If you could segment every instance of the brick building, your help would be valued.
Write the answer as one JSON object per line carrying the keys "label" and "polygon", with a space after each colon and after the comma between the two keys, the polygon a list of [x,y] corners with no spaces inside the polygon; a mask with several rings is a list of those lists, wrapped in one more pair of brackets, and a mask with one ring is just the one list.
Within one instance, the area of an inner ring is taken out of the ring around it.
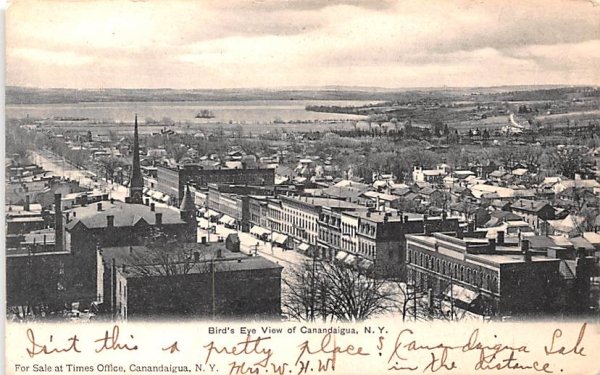
{"label": "brick building", "polygon": [[187,184],[191,184],[197,189],[203,189],[207,188],[209,183],[221,184],[270,186],[274,185],[275,173],[275,169],[264,169],[260,168],[248,169],[205,169],[204,166],[193,164],[184,164],[175,169],[157,166],[157,173],[155,189],[176,199],[174,202],[177,206],[183,197],[184,189]]}
{"label": "brick building", "polygon": [[77,257],[79,266],[72,270],[75,274],[78,281],[74,285],[81,296],[94,296],[92,300],[102,298],[97,293],[96,251],[98,247],[123,246],[131,246],[140,245],[149,240],[156,231],[160,232],[180,243],[197,241],[197,224],[186,212],[172,208],[157,207],[153,204],[131,204],[113,200],[100,202],[72,209],[66,213],[66,236],[73,256]]}
{"label": "brick building", "polygon": [[502,233],[498,237],[498,245],[495,239],[459,238],[439,233],[428,235],[407,235],[407,252],[408,280],[419,290],[431,290],[434,295],[446,300],[463,309],[486,316],[531,315],[554,312],[582,305],[581,295],[587,278],[587,291],[589,295],[589,280],[591,269],[590,259],[583,258],[572,265],[563,260],[550,256],[544,252],[532,253],[529,248],[529,241],[523,240],[521,247],[504,245]]}
{"label": "brick building", "polygon": [[340,247],[336,255],[336,260],[352,266],[367,270],[373,267],[376,274],[380,276],[405,278],[405,235],[419,233],[444,232],[456,232],[459,226],[458,218],[430,217],[426,215],[403,213],[399,211],[393,212],[383,212],[355,211],[341,213],[341,235]]}
{"label": "brick building", "polygon": [[[125,319],[135,319],[167,317],[178,317],[216,319],[268,319],[279,318],[281,313],[281,275],[282,267],[261,257],[252,257],[226,249],[222,243],[216,244],[188,244],[175,248],[150,248],[143,246],[103,248],[101,254],[104,267],[104,288],[110,305],[116,316]],[[168,262],[163,262],[164,257],[156,257],[156,251],[169,254]],[[166,267],[176,272],[165,273]]]}

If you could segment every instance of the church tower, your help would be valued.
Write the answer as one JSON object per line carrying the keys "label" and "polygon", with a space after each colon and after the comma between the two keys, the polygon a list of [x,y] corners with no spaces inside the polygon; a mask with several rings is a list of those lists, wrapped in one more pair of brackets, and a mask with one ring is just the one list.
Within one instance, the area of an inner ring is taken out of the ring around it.
{"label": "church tower", "polygon": [[188,229],[188,234],[187,242],[197,242],[197,222],[196,215],[197,213],[196,208],[192,194],[190,190],[189,185],[187,185],[183,200],[180,206],[180,215],[181,219],[187,223]]}
{"label": "church tower", "polygon": [[143,204],[143,187],[144,183],[140,167],[139,147],[137,115],[136,113],[135,118],[134,133],[133,156],[132,172],[131,173],[129,189],[129,195],[128,199],[129,203],[138,204]]}

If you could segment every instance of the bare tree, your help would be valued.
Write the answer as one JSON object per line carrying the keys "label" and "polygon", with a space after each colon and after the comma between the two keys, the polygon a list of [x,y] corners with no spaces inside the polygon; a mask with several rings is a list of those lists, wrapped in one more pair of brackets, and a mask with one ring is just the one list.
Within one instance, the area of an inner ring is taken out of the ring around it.
{"label": "bare tree", "polygon": [[148,309],[156,309],[158,313],[164,312],[165,307],[184,316],[194,313],[190,297],[186,294],[189,290],[185,286],[186,281],[184,276],[189,274],[193,271],[198,272],[214,272],[215,264],[213,254],[201,254],[195,255],[185,250],[184,246],[160,230],[152,229],[144,241],[145,250],[132,249],[131,262],[128,266],[129,270],[142,277],[151,278],[160,278],[160,282],[152,284],[159,289],[157,295],[161,296],[163,300],[156,306],[147,306]]}
{"label": "bare tree", "polygon": [[372,275],[358,272],[353,269],[314,260],[309,260],[292,269],[290,277],[284,280],[285,288],[283,302],[284,307],[292,319],[312,321],[318,319],[344,321],[360,321],[388,310],[392,299],[393,291],[386,287],[384,280],[370,277]]}

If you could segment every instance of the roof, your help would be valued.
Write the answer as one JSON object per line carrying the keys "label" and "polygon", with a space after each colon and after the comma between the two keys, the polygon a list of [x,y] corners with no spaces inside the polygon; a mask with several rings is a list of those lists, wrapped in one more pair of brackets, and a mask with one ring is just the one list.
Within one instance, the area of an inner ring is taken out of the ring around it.
{"label": "roof", "polygon": [[[349,215],[376,222],[384,222],[386,216],[386,212],[377,211],[375,212],[357,211],[355,212],[346,213]],[[388,222],[400,222],[404,217],[408,217],[409,221],[413,220],[422,221],[425,215],[413,213],[400,213],[398,210],[398,214],[387,214]]]}
{"label": "roof", "polygon": [[572,260],[561,260],[559,266],[559,271],[563,279],[568,279],[566,280],[575,279],[576,277],[576,262]]}
{"label": "roof", "polygon": [[107,227],[107,216],[112,215],[114,218],[114,227],[123,227],[134,226],[142,219],[150,225],[156,225],[156,213],[162,213],[162,224],[181,224],[185,223],[180,216],[179,210],[168,207],[155,207],[154,213],[150,207],[143,204],[134,204],[117,201],[102,201],[102,210],[98,211],[97,204],[93,204],[75,208],[70,211],[72,220],[66,224],[66,228],[70,230],[80,222],[88,228],[103,228]]}
{"label": "roof", "polygon": [[507,173],[499,170],[495,170],[489,174],[489,177],[495,178],[499,178],[506,174]]}
{"label": "roof", "polygon": [[471,191],[473,195],[477,198],[481,197],[484,193],[496,193],[498,197],[511,198],[514,194],[514,190],[509,188],[505,188],[491,185],[483,184],[476,184],[471,187]]}
{"label": "roof", "polygon": [[180,211],[185,212],[193,212],[197,209],[196,208],[193,197],[190,190],[189,185],[186,188],[185,194],[182,202],[180,207]]}
{"label": "roof", "polygon": [[[205,244],[190,243],[172,247],[167,246],[163,249],[151,249],[145,246],[108,247],[102,249],[102,255],[106,262],[110,264],[114,258],[116,267],[129,266],[124,273],[129,277],[141,277],[138,269],[143,268],[148,270],[153,268],[157,269],[164,266],[164,262],[157,253],[164,251],[175,256],[180,256],[179,261],[173,262],[182,264],[189,263],[192,267],[188,274],[204,273],[208,272],[210,263],[214,263],[216,272],[230,272],[263,269],[282,269],[281,266],[260,256],[251,256],[241,253],[235,253],[226,249],[223,243],[211,243]],[[194,253],[199,253],[200,257],[197,263],[193,261]]]}
{"label": "roof", "polygon": [[594,250],[595,246],[588,241],[583,237],[572,237],[574,238],[570,238],[571,243],[574,245],[575,249],[584,248],[582,249],[589,250]]}
{"label": "roof", "polygon": [[318,197],[297,197],[281,196],[280,198],[283,202],[284,200],[299,202],[299,203],[315,207],[329,207],[333,208],[354,209],[366,209],[366,207],[353,203],[338,199]]}
{"label": "roof", "polygon": [[552,208],[547,201],[542,201],[523,199],[519,199],[511,205],[511,209],[522,211],[532,212],[536,213],[540,211],[546,207],[546,206],[550,206]]}
{"label": "roof", "polygon": [[376,199],[378,198],[385,201],[394,201],[400,198],[399,196],[381,193],[373,191],[368,191],[361,194],[367,198]]}
{"label": "roof", "polygon": [[600,234],[595,232],[585,232],[584,231],[583,236],[587,241],[596,246],[600,246]]}

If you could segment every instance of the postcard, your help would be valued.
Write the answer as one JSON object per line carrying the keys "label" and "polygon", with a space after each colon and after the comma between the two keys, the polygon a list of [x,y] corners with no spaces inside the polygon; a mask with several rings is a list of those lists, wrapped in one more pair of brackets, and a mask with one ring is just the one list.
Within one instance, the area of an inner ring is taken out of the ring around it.
{"label": "postcard", "polygon": [[390,374],[600,374],[596,353],[600,348],[600,4],[597,0],[505,1],[304,0],[277,1],[107,0],[15,0],[6,5],[4,198],[5,374],[223,374],[227,375]]}

